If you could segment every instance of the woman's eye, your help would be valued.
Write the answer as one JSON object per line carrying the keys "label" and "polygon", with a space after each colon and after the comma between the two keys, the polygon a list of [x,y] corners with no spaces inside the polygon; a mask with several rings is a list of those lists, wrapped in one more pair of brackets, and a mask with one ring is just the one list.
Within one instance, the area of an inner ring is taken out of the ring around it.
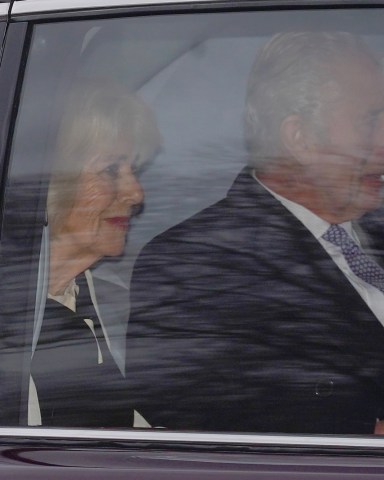
{"label": "woman's eye", "polygon": [[114,163],[103,169],[102,173],[104,173],[114,179],[118,178],[119,174],[119,169],[120,167],[118,163]]}

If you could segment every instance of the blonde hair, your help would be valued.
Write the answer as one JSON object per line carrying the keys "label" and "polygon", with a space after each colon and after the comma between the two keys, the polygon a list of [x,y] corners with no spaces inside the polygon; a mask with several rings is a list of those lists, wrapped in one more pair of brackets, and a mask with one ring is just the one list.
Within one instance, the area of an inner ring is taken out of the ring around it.
{"label": "blonde hair", "polygon": [[125,92],[121,87],[111,83],[92,81],[80,81],[72,88],[60,123],[54,156],[55,156],[48,194],[47,206],[49,223],[52,233],[56,232],[73,206],[79,178],[83,170],[86,160],[97,153],[101,147],[111,145],[123,137],[133,142],[133,155],[136,167],[146,163],[157,153],[161,146],[161,137],[152,111],[138,96]]}

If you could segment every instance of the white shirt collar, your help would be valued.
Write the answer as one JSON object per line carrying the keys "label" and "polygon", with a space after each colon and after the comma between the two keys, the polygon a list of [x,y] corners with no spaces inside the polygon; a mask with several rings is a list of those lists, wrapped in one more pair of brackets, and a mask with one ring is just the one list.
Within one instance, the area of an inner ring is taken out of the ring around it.
{"label": "white shirt collar", "polygon": [[[254,169],[252,175],[255,180],[273,196],[289,211],[311,232],[314,237],[318,240],[323,236],[330,226],[330,223],[324,220],[303,206],[288,199],[276,193],[265,185],[257,178]],[[348,221],[340,224],[351,236],[355,237],[353,230],[351,221]]]}
{"label": "white shirt collar", "polygon": [[79,287],[76,283],[74,279],[73,279],[66,288],[63,294],[59,295],[52,295],[48,293],[47,297],[56,301],[66,307],[70,309],[74,312],[76,312],[76,298],[79,292]]}

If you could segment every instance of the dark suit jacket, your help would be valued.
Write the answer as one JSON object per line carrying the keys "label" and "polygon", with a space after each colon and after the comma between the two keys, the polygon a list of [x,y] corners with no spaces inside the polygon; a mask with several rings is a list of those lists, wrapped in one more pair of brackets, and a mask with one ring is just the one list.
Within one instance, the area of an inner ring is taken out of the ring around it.
{"label": "dark suit jacket", "polygon": [[155,238],[143,250],[135,266],[132,282],[132,310],[128,328],[127,375],[133,405],[152,425],[187,429],[262,432],[329,433],[372,433],[376,418],[384,418],[384,329],[326,252],[306,228],[244,170],[235,181],[226,198]]}

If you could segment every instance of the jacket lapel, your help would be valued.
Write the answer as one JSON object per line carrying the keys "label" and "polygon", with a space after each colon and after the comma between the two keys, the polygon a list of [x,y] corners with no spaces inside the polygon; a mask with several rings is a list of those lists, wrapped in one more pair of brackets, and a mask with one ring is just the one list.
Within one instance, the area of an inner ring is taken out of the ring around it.
{"label": "jacket lapel", "polygon": [[[302,287],[297,298],[292,300],[292,304],[303,302],[307,310],[312,312],[309,328],[317,329],[317,325],[323,333],[325,324],[327,328],[327,336],[330,343],[334,342],[338,347],[342,344],[344,351],[348,352],[356,369],[360,370],[363,365],[370,365],[378,382],[382,381],[384,377],[384,328],[359,294],[313,235],[287,209],[256,181],[251,176],[248,169],[244,169],[237,178],[228,193],[227,200],[235,209],[239,209],[238,216],[247,217],[252,232],[246,235],[250,238],[259,238],[263,229],[270,229],[262,246],[275,253],[270,261],[271,266],[276,266],[275,274],[279,274],[286,283]],[[364,217],[362,223],[369,235],[370,244],[375,253],[382,252],[378,238],[384,238],[384,218],[380,222],[380,215]],[[267,252],[263,255],[255,252],[256,262],[271,256]],[[319,307],[323,312],[318,312]]]}

